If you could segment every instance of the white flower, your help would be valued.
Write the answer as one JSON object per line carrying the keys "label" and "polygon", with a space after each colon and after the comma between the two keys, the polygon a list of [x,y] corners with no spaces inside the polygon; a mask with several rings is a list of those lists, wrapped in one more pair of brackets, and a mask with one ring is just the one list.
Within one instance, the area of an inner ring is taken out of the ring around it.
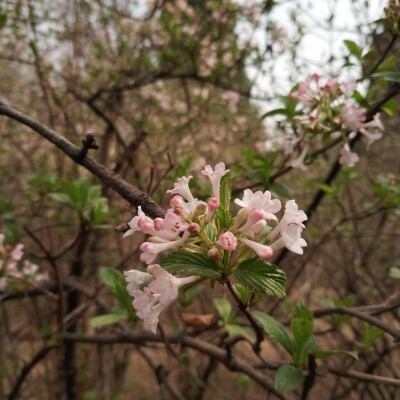
{"label": "white flower", "polygon": [[260,191],[253,193],[250,189],[246,189],[242,200],[236,199],[235,198],[234,202],[241,207],[248,208],[250,211],[254,208],[260,209],[264,211],[264,219],[268,220],[272,219],[277,220],[277,218],[274,214],[278,212],[281,208],[281,201],[277,199],[271,200],[271,194],[268,190],[263,193]]}
{"label": "white flower", "polygon": [[303,251],[302,247],[306,247],[307,245],[306,241],[302,237],[301,239],[301,234],[303,229],[300,225],[292,223],[288,225],[283,229],[281,231],[281,237],[277,241],[270,245],[273,251],[275,251],[283,247],[285,247],[289,250],[295,253],[302,255]]}
{"label": "white flower", "polygon": [[339,162],[341,165],[345,165],[349,167],[353,167],[359,160],[359,158],[357,154],[351,151],[348,143],[346,143],[342,149],[341,148]]}
{"label": "white flower", "polygon": [[127,237],[133,234],[133,233],[142,230],[138,227],[137,223],[142,216],[145,216],[145,214],[142,210],[140,205],[138,208],[138,215],[132,218],[132,219],[128,224],[130,228],[129,230],[124,233],[123,238]]}
{"label": "white flower", "polygon": [[381,115],[378,114],[374,115],[373,120],[369,122],[364,124],[364,126],[360,131],[364,136],[367,140],[367,148],[369,148],[373,143],[381,138],[384,127],[380,119],[380,116]]}
{"label": "white flower", "polygon": [[212,185],[214,196],[219,202],[220,196],[220,182],[223,176],[227,174],[230,170],[225,170],[225,165],[222,161],[221,163],[217,164],[215,168],[215,171],[213,171],[210,165],[207,165],[203,171],[201,171],[202,174],[208,176],[210,179]]}
{"label": "white flower", "polygon": [[128,281],[127,290],[132,296],[134,291],[139,289],[140,285],[149,280],[153,278],[153,276],[146,272],[139,271],[139,270],[132,269],[128,271],[124,271],[124,275],[127,283]]}
{"label": "white flower", "polygon": [[307,168],[307,167],[304,163],[305,158],[308,151],[309,147],[310,146],[306,145],[303,150],[300,156],[289,165],[293,168],[298,168],[302,170],[306,170]]}

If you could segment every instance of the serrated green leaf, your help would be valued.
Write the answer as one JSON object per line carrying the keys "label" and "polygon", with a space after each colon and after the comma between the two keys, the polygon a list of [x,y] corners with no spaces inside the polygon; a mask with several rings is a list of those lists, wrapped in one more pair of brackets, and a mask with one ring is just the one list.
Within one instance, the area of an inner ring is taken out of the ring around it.
{"label": "serrated green leaf", "polygon": [[362,58],[362,50],[354,41],[348,40],[344,40],[344,43],[348,49],[351,54],[355,56],[358,60],[361,60]]}
{"label": "serrated green leaf", "polygon": [[328,357],[334,355],[349,355],[354,358],[358,360],[358,353],[354,351],[331,350],[330,350],[314,350],[313,353],[316,359],[321,358]]}
{"label": "serrated green leaf", "polygon": [[220,209],[217,209],[214,215],[214,220],[217,225],[219,230],[228,229],[233,225],[234,220],[229,211],[229,210],[218,208]]}
{"label": "serrated green leaf", "polygon": [[275,378],[275,387],[278,391],[283,392],[291,391],[303,383],[305,378],[304,374],[297,368],[289,365],[285,365],[280,367],[277,371]]}
{"label": "serrated green leaf", "polygon": [[233,315],[232,311],[232,307],[228,300],[224,299],[214,299],[214,304],[219,314],[224,321],[226,323],[227,323],[232,320]]}
{"label": "serrated green leaf", "polygon": [[293,196],[293,191],[287,186],[281,183],[275,182],[269,186],[270,191],[279,196],[286,198],[292,198]]}
{"label": "serrated green leaf", "polygon": [[205,226],[204,231],[204,232],[208,241],[211,243],[215,243],[215,242],[217,239],[215,235],[213,227],[213,223],[209,223]]}
{"label": "serrated green leaf", "polygon": [[253,258],[242,262],[233,273],[235,277],[243,286],[249,290],[273,296],[277,296],[282,298],[286,295],[285,288],[286,277],[284,272],[274,265],[257,258]]}
{"label": "serrated green leaf", "polygon": [[120,321],[120,320],[125,319],[127,318],[127,314],[104,314],[106,315],[97,316],[90,319],[90,323],[93,328],[96,328],[101,326],[113,324]]}
{"label": "serrated green leaf", "polygon": [[194,275],[206,278],[217,278],[221,276],[221,274],[215,261],[211,259],[204,253],[171,253],[161,261],[161,266],[172,274],[176,275],[177,274]]}
{"label": "serrated green leaf", "polygon": [[390,81],[400,82],[400,71],[387,71],[383,72],[379,72],[372,75],[374,77],[381,78]]}
{"label": "serrated green leaf", "polygon": [[271,339],[277,342],[283,346],[287,350],[289,354],[293,355],[294,349],[294,345],[293,341],[288,332],[282,324],[277,321],[272,317],[262,312],[258,311],[254,311],[252,314],[260,323],[265,332],[269,335]]}

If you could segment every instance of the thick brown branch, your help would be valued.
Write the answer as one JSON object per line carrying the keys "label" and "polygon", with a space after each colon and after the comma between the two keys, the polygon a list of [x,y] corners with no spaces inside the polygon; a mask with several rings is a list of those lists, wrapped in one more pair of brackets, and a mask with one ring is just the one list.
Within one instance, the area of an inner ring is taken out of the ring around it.
{"label": "thick brown branch", "polygon": [[77,163],[81,165],[87,169],[100,179],[104,184],[110,187],[119,194],[132,205],[136,207],[141,206],[144,212],[153,218],[160,217],[164,217],[165,211],[149,197],[150,196],[134,187],[115,173],[89,156],[88,155],[81,160],[81,149],[74,145],[65,138],[61,136],[51,129],[46,126],[0,101],[0,115],[4,115],[21,123],[29,127],[54,144]]}

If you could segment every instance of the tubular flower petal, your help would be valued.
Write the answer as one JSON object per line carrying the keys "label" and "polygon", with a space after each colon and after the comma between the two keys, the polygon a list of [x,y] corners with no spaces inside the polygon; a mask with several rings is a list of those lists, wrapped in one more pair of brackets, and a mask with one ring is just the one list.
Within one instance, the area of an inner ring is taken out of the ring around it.
{"label": "tubular flower petal", "polygon": [[248,247],[252,249],[259,257],[259,258],[263,260],[267,260],[271,258],[273,254],[273,249],[269,246],[263,245],[261,244],[245,238],[240,239],[240,241]]}
{"label": "tubular flower petal", "polygon": [[174,276],[168,272],[158,265],[152,265],[148,267],[148,272],[156,278],[148,287],[150,291],[156,294],[160,295],[159,301],[161,305],[165,307],[175,301],[178,296],[178,290],[181,286],[186,284],[193,283],[198,277],[192,276],[183,278],[179,278]]}
{"label": "tubular flower petal", "polygon": [[138,215],[132,218],[132,219],[128,224],[128,225],[130,228],[129,230],[124,233],[123,238],[127,237],[133,234],[133,233],[141,230],[138,226],[138,219],[139,221],[140,217],[145,216],[145,214],[142,210],[140,205],[138,208]]}
{"label": "tubular flower petal", "polygon": [[273,214],[277,213],[281,208],[281,201],[277,199],[271,200],[271,194],[268,190],[263,193],[260,191],[253,193],[250,189],[246,189],[242,200],[237,199],[236,198],[234,202],[241,207],[250,209],[256,208],[261,209],[265,212],[264,219],[277,219]]}
{"label": "tubular flower petal", "polygon": [[228,231],[218,237],[220,238],[218,239],[219,240],[215,243],[221,246],[224,250],[229,251],[233,251],[236,249],[237,245],[237,239],[233,234],[232,232]]}
{"label": "tubular flower petal", "polygon": [[124,273],[125,279],[127,283],[128,281],[127,290],[130,294],[134,296],[133,291],[138,290],[141,284],[142,284],[153,278],[149,273],[140,271],[139,270],[131,269],[133,270],[125,271]]}
{"label": "tubular flower petal", "polygon": [[303,251],[302,247],[306,247],[307,245],[306,241],[302,237],[301,239],[302,228],[300,225],[290,224],[285,230],[281,232],[281,236],[275,243],[271,244],[271,248],[275,251],[283,247],[285,247],[289,250],[297,254],[303,255]]}
{"label": "tubular flower petal", "polygon": [[184,198],[189,202],[194,202],[195,200],[190,190],[189,185],[189,181],[194,177],[192,176],[187,177],[183,176],[183,177],[179,178],[177,183],[174,184],[174,188],[171,190],[167,190],[167,193],[176,194],[180,195]]}
{"label": "tubular flower petal", "polygon": [[140,260],[148,264],[154,261],[159,253],[169,249],[183,245],[186,239],[181,239],[176,241],[170,241],[163,243],[154,243],[146,242],[141,244],[140,248],[143,252],[140,257]]}
{"label": "tubular flower petal", "polygon": [[357,153],[351,151],[348,143],[346,143],[342,149],[341,148],[339,162],[341,165],[345,165],[349,167],[351,167],[355,165],[359,160]]}
{"label": "tubular flower petal", "polygon": [[250,212],[249,216],[246,222],[239,230],[242,233],[248,230],[249,229],[258,222],[264,218],[264,216],[265,212],[262,210],[257,208],[253,208]]}
{"label": "tubular flower petal", "polygon": [[218,201],[219,199],[220,186],[220,182],[223,176],[231,170],[225,170],[225,165],[222,161],[221,163],[217,164],[214,171],[212,169],[210,165],[207,165],[203,171],[201,171],[202,174],[209,177],[212,185],[214,196]]}
{"label": "tubular flower petal", "polygon": [[306,145],[303,150],[300,156],[289,165],[293,168],[298,168],[302,170],[306,170],[307,168],[307,167],[304,163],[305,158],[307,154],[309,147],[310,146]]}

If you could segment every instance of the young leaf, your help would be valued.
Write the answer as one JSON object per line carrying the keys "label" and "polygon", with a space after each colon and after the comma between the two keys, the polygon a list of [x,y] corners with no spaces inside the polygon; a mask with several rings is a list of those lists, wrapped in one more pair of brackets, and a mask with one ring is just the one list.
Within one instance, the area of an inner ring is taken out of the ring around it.
{"label": "young leaf", "polygon": [[277,321],[272,317],[262,312],[258,311],[254,311],[252,314],[260,323],[265,332],[269,335],[271,339],[277,342],[283,346],[291,355],[293,355],[294,349],[294,345],[293,341],[288,332],[282,324]]}
{"label": "young leaf", "polygon": [[348,40],[344,40],[344,43],[348,49],[351,54],[355,56],[358,60],[361,60],[362,58],[362,51],[359,47],[354,41]]}
{"label": "young leaf", "polygon": [[177,274],[194,275],[206,278],[218,278],[222,274],[219,272],[217,264],[204,253],[175,253],[170,254],[162,260],[161,265],[162,267],[172,274],[176,275]]}
{"label": "young leaf", "polygon": [[307,356],[305,352],[305,349],[313,334],[313,314],[303,303],[299,302],[296,307],[294,314],[291,321],[291,327],[294,338],[294,348],[295,352],[294,357],[294,362],[295,366],[299,366],[307,360]]}
{"label": "young leaf", "polygon": [[281,183],[275,182],[269,186],[270,191],[279,196],[286,198],[292,198],[293,196],[293,191],[287,186]]}
{"label": "young leaf", "polygon": [[127,314],[104,314],[106,315],[102,315],[94,317],[90,319],[90,323],[93,328],[96,328],[101,326],[113,324],[123,319],[127,319]]}
{"label": "young leaf", "polygon": [[214,304],[220,316],[221,316],[225,323],[227,323],[232,320],[233,315],[232,311],[232,307],[230,303],[225,299],[214,299]]}
{"label": "young leaf", "polygon": [[233,337],[239,335],[248,335],[249,333],[249,329],[241,326],[237,324],[227,324],[226,323],[225,328],[230,336]]}
{"label": "young leaf", "polygon": [[227,175],[226,175],[221,179],[220,188],[220,208],[229,212],[230,201],[231,197],[231,190],[229,186],[229,179]]}
{"label": "young leaf", "polygon": [[284,272],[274,265],[257,258],[256,258],[243,261],[233,273],[236,279],[247,289],[258,293],[262,293],[273,296],[277,296],[282,298],[286,295],[285,288],[286,277]]}
{"label": "young leaf", "polygon": [[245,288],[243,285],[239,284],[234,284],[233,287],[236,293],[242,300],[245,304],[248,304],[250,301],[253,292]]}
{"label": "young leaf", "polygon": [[386,71],[384,72],[378,72],[372,75],[374,77],[381,78],[390,81],[400,82],[400,72],[398,71]]}
{"label": "young leaf", "polygon": [[294,389],[303,383],[305,378],[304,374],[298,369],[292,366],[288,365],[284,365],[279,368],[276,375],[275,380],[275,387],[278,391],[282,392],[286,392]]}

